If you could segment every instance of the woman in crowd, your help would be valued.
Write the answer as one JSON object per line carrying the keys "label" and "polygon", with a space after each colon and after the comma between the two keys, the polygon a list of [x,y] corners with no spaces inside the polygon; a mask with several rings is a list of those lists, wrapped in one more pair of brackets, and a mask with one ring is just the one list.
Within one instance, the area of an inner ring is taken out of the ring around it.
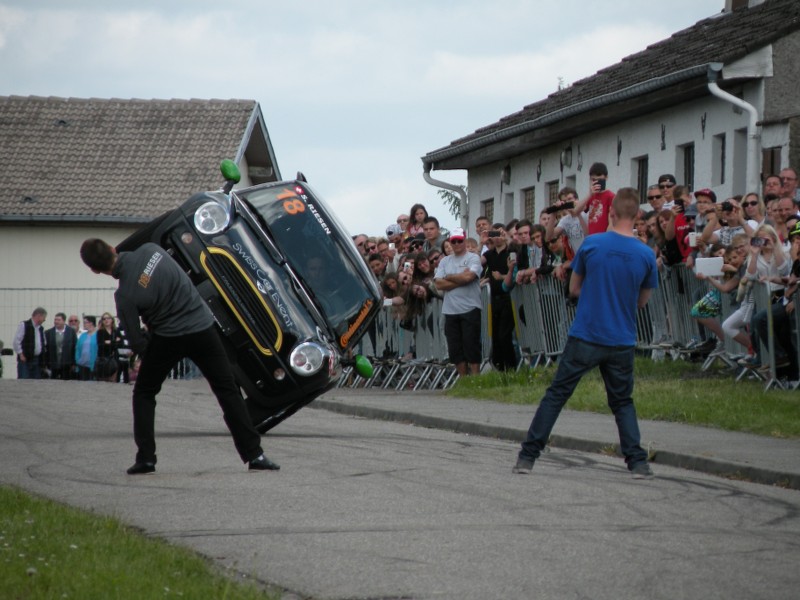
{"label": "woman in crowd", "polygon": [[123,342],[122,337],[115,324],[114,316],[107,312],[101,316],[101,323],[96,333],[97,355],[95,363],[95,377],[99,381],[115,382],[119,365],[118,358],[118,350]]}
{"label": "woman in crowd", "polygon": [[435,268],[426,253],[422,252],[416,255],[414,259],[414,272],[412,280],[415,285],[421,286],[424,290],[424,299],[429,300],[432,296],[441,297],[441,295],[433,283],[433,279]]}
{"label": "woman in crowd", "polygon": [[83,381],[88,381],[92,379],[98,349],[95,332],[96,324],[96,318],[93,316],[85,316],[83,322],[83,326],[85,330],[79,337],[77,341],[75,353],[75,362],[78,371],[77,378]]}
{"label": "woman in crowd", "polygon": [[[765,224],[758,227],[751,241],[746,271],[738,289],[737,300],[741,302],[740,307],[722,323],[722,328],[725,336],[729,336],[745,347],[750,347],[750,338],[743,329],[750,321],[754,307],[754,299],[752,291],[753,281],[775,279],[790,275],[791,263],[784,251],[775,229]],[[755,356],[749,356],[740,362],[744,367],[760,367],[760,360]],[[782,295],[784,285],[769,282],[770,292],[776,297]]]}
{"label": "woman in crowd", "polygon": [[409,212],[410,218],[406,234],[407,237],[412,237],[418,234],[423,234],[423,220],[428,217],[428,213],[423,204],[414,204]]}
{"label": "woman in crowd", "polygon": [[659,213],[657,221],[660,233],[657,237],[662,240],[659,244],[659,255],[663,265],[669,266],[682,263],[682,256],[678,244],[677,239],[667,240],[664,233],[667,229],[668,224],[675,220],[675,214],[672,210],[664,209]]}
{"label": "woman in crowd", "polygon": [[750,226],[754,229],[765,222],[766,216],[766,209],[764,204],[757,193],[749,193],[742,200],[741,205],[744,211],[745,218],[750,222]]}

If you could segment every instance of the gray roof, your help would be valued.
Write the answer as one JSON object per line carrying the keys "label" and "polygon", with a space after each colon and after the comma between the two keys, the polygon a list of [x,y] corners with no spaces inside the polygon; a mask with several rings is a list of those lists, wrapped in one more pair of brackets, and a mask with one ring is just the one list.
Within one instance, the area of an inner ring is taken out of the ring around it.
{"label": "gray roof", "polygon": [[143,223],[180,204],[195,192],[217,188],[223,183],[218,167],[223,157],[237,160],[246,155],[250,165],[262,166],[278,173],[258,103],[252,100],[199,100],[83,99],[73,98],[0,96],[0,152],[3,162],[0,172],[0,221],[34,221],[118,223]]}
{"label": "gray roof", "polygon": [[[716,62],[727,63],[739,59],[793,32],[800,30],[800,0],[766,0],[763,4],[749,8],[742,8],[705,19],[604,69],[520,110],[428,154],[421,159],[427,164],[435,163],[436,168],[466,168],[500,155],[489,153],[478,154],[480,149],[539,129],[546,137],[560,128],[563,138],[579,131],[563,126],[566,120],[592,111],[600,106],[599,99],[606,99],[605,107],[616,103],[615,113],[605,122],[583,123],[583,127],[596,127],[631,116],[628,106],[618,106],[636,96],[635,110],[644,111],[658,108],[708,92],[705,86],[707,64]],[[504,154],[520,154],[538,145],[529,137]],[[641,102],[641,96],[656,91],[659,104]],[[551,142],[553,138],[542,137],[538,146]]]}

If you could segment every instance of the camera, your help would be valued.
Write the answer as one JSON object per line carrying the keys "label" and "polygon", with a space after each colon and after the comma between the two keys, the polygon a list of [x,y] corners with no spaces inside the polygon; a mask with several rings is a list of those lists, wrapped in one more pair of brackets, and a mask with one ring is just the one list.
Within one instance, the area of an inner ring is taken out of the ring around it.
{"label": "camera", "polygon": [[725,201],[721,203],[721,210],[725,212],[729,212],[733,211],[734,207],[732,203],[729,201]]}
{"label": "camera", "polygon": [[492,230],[488,232],[488,237],[491,238],[496,238],[501,236],[501,233],[498,231]]}
{"label": "camera", "polygon": [[516,262],[517,258],[517,256],[516,252],[510,252],[509,255],[509,260],[513,262]]}
{"label": "camera", "polygon": [[410,262],[405,262],[404,265],[404,270],[410,270],[412,267],[412,263]]}
{"label": "camera", "polygon": [[394,250],[395,248],[395,243],[391,242],[388,244],[388,248],[391,250]]}
{"label": "camera", "polygon": [[756,247],[762,247],[766,245],[766,240],[763,238],[757,237],[753,237],[750,241],[750,245]]}
{"label": "camera", "polygon": [[573,202],[566,202],[559,205],[553,205],[545,208],[544,210],[546,214],[552,214],[560,212],[562,210],[573,209],[576,204]]}
{"label": "camera", "polygon": [[604,191],[606,188],[606,180],[604,179],[597,179],[592,181],[592,186],[593,188],[596,184],[599,188],[598,192],[599,191]]}

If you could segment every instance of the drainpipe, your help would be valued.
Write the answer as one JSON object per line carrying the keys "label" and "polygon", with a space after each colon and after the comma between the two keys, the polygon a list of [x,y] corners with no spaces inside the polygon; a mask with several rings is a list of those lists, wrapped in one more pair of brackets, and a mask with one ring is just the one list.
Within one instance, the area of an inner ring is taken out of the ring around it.
{"label": "drainpipe", "polygon": [[[430,176],[430,172],[432,169],[432,163],[424,163],[423,179],[430,185],[440,188],[449,190],[457,194],[460,199],[460,210],[462,222],[468,224],[470,219],[469,208],[466,194],[462,187],[439,180],[435,179]],[[464,227],[465,231],[468,227]]]}
{"label": "drainpipe", "polygon": [[719,88],[717,84],[724,65],[720,63],[708,63],[708,88],[711,94],[748,112],[749,118],[747,129],[747,154],[746,177],[746,190],[741,190],[742,193],[756,192],[760,191],[760,134],[758,130],[758,112],[754,106]]}

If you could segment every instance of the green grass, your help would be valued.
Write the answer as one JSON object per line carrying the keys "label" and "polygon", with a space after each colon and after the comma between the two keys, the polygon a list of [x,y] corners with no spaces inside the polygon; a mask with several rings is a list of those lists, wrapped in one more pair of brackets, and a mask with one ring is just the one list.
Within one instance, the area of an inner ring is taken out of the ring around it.
{"label": "green grass", "polygon": [[13,488],[0,488],[0,598],[33,600],[66,598],[79,599],[105,599],[196,598],[261,599],[275,598],[252,582],[234,580],[235,573],[225,574],[209,561],[185,549],[179,548],[160,540],[147,538],[112,518],[100,517],[32,496]]}
{"label": "green grass", "polygon": [[[713,370],[702,373],[698,364],[684,361],[654,361],[647,358],[636,358],[634,398],[639,418],[700,425],[781,438],[800,438],[800,391],[764,390],[764,383],[752,381],[735,382],[733,377],[727,371]],[[449,394],[454,396],[490,400],[514,404],[536,405],[550,384],[556,367],[539,368],[508,374],[495,372],[460,379]],[[585,376],[566,405],[566,409],[604,413],[609,413],[602,381],[598,371],[594,370]]]}

